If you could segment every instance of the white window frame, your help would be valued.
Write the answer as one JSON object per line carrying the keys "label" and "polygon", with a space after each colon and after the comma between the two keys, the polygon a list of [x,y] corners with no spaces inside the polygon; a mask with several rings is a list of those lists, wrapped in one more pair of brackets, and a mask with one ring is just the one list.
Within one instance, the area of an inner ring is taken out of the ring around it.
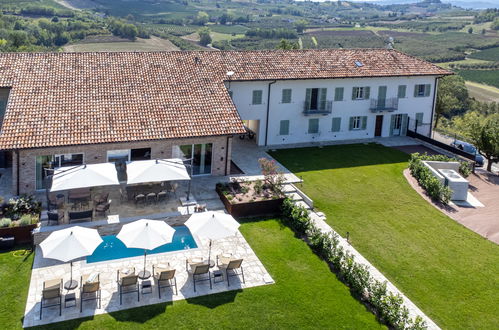
{"label": "white window frame", "polygon": [[[55,154],[51,155],[39,155],[35,156],[35,179],[34,177],[35,183],[35,191],[42,191],[46,189],[47,188],[41,188],[41,189],[37,187],[37,157],[49,156],[53,158],[53,168],[61,167],[60,156],[69,155],[82,155],[82,164],[85,164],[85,153],[83,152],[76,152],[74,153]],[[57,158],[59,158],[58,163],[59,164],[54,164]]]}
{"label": "white window frame", "polygon": [[425,95],[426,89],[426,85],[424,84],[417,84],[418,88],[417,97],[424,97]]}
{"label": "white window frame", "polygon": [[362,100],[364,99],[365,91],[365,87],[353,87],[356,88],[355,100]]}
{"label": "white window frame", "polygon": [[352,125],[352,130],[361,130],[361,116],[353,116]]}

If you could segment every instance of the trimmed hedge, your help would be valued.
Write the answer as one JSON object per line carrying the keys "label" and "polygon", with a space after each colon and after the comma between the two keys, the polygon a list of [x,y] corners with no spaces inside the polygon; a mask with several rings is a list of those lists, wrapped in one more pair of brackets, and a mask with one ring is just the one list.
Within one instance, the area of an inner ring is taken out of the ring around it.
{"label": "trimmed hedge", "polygon": [[353,255],[343,249],[340,245],[340,236],[332,232],[328,233],[323,233],[311,220],[308,212],[305,208],[295,205],[291,199],[287,198],[283,201],[282,211],[283,219],[287,225],[291,228],[298,234],[305,237],[308,243],[314,252],[323,259],[328,262],[337,275],[339,279],[349,287],[353,295],[370,306],[380,321],[395,329],[411,329],[415,330],[426,329],[427,326],[422,317],[418,316],[414,319],[410,319],[408,309],[403,304],[403,299],[400,295],[396,295],[386,290],[386,282],[381,282],[373,278],[369,271],[367,266],[356,262]]}
{"label": "trimmed hedge", "polygon": [[455,161],[460,163],[459,172],[464,177],[468,177],[471,172],[468,162],[459,160],[455,158],[451,158],[443,155],[433,155],[413,153],[409,161],[409,167],[411,174],[426,191],[431,198],[444,204],[448,204],[450,200],[452,193],[451,189],[443,185],[431,172],[423,163],[423,161],[442,161],[446,162]]}

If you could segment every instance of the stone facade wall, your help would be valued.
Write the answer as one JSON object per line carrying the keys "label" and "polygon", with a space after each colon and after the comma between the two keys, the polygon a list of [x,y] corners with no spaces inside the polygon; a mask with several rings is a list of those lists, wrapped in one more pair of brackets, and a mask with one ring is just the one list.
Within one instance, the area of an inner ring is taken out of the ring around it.
{"label": "stone facade wall", "polygon": [[162,140],[104,144],[82,145],[19,150],[19,174],[17,173],[17,158],[14,152],[13,163],[13,191],[17,192],[17,179],[19,176],[19,194],[30,194],[35,192],[36,188],[36,157],[39,156],[61,154],[80,153],[84,154],[84,163],[90,164],[97,163],[102,163],[107,161],[107,151],[111,150],[145,148],[151,148],[151,159],[162,158],[173,158],[173,145],[213,143],[212,158],[212,175],[227,175],[230,171],[231,138],[226,136],[180,139]]}

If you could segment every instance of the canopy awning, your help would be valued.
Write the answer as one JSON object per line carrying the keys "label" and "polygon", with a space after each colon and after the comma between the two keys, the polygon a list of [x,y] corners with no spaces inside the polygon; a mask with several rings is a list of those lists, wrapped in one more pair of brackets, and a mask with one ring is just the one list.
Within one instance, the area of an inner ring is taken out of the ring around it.
{"label": "canopy awning", "polygon": [[92,164],[55,168],[50,192],[67,190],[100,186],[119,185],[119,182],[115,165],[111,163],[101,163],[97,164]]}
{"label": "canopy awning", "polygon": [[127,178],[128,176],[127,184],[134,184],[152,182],[174,181],[179,180],[190,180],[190,176],[187,171],[186,167],[181,159],[157,159],[151,160],[133,161],[127,164]]}

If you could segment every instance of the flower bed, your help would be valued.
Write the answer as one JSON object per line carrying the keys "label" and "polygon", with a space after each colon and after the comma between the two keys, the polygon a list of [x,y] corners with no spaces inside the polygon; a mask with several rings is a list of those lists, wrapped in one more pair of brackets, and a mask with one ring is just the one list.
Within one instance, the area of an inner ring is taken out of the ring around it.
{"label": "flower bed", "polygon": [[32,242],[32,237],[31,233],[33,229],[37,227],[39,221],[41,208],[40,203],[30,196],[23,196],[10,199],[7,203],[2,206],[2,212],[4,217],[0,219],[0,237],[14,237],[16,243],[27,243]]}
{"label": "flower bed", "polygon": [[223,184],[221,183],[217,184],[216,190],[227,211],[234,217],[249,217],[267,215],[274,215],[279,214],[284,197],[280,192],[275,192],[260,181],[244,182],[231,181],[233,182]]}

